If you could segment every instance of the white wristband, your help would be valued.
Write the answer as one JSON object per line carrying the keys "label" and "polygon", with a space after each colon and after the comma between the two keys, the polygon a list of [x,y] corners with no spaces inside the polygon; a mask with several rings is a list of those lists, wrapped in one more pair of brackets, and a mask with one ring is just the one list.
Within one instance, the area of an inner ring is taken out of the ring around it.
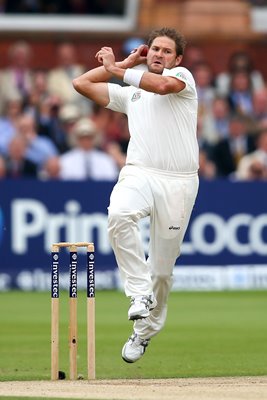
{"label": "white wristband", "polygon": [[124,75],[123,82],[132,86],[139,88],[140,82],[145,71],[128,68],[125,72]]}

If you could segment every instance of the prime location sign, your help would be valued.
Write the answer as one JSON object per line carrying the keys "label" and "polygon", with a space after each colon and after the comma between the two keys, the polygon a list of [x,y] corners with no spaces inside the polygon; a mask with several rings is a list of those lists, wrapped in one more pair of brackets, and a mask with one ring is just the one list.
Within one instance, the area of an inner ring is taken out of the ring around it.
{"label": "prime location sign", "polygon": [[[45,290],[49,288],[50,256],[52,243],[63,241],[75,242],[86,241],[95,243],[96,271],[96,288],[111,288],[120,286],[115,259],[107,235],[107,209],[113,184],[106,182],[42,182],[34,180],[10,181],[0,181],[1,194],[0,205],[0,239],[1,253],[0,290],[7,290],[14,287],[26,290]],[[174,275],[175,279],[174,288],[181,289],[224,289],[232,286],[246,288],[267,287],[267,269],[266,265],[267,247],[267,185],[263,182],[248,182],[244,183],[223,181],[200,182],[200,189],[182,249],[182,255],[178,260]],[[149,223],[147,219],[139,225],[146,253],[149,245]],[[62,256],[62,285],[67,287],[68,266],[67,251]],[[85,273],[85,269],[78,272],[78,281],[82,282],[80,277]],[[254,271],[260,271],[260,276]],[[85,254],[80,256],[85,259]]]}

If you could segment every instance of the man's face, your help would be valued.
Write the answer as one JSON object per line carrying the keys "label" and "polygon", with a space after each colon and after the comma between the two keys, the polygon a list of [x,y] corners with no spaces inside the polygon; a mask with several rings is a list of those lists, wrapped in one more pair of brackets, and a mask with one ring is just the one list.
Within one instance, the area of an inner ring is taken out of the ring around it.
{"label": "man's face", "polygon": [[147,62],[148,70],[153,73],[162,74],[164,68],[170,69],[176,67],[181,62],[182,56],[176,56],[176,49],[175,42],[171,39],[165,36],[155,38],[150,47],[148,51],[147,58]]}

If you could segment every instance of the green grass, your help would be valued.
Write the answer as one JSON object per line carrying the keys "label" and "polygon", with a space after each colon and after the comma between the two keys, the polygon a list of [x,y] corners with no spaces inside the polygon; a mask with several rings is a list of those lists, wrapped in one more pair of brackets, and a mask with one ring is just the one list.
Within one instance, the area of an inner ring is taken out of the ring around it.
{"label": "green grass", "polygon": [[[224,376],[244,376],[267,375],[267,292],[262,291],[252,292],[226,292],[210,293],[172,292],[169,301],[169,312],[165,329],[153,339],[143,359],[134,364],[124,363],[121,358],[121,348],[132,330],[132,323],[127,320],[128,301],[121,292],[102,291],[97,293],[96,304],[96,373],[98,379],[129,378],[158,378]],[[49,293],[14,292],[0,293],[0,314],[1,318],[0,337],[0,380],[31,380],[50,379],[50,300]],[[86,377],[86,293],[79,293],[78,306],[78,372]],[[60,369],[66,372],[68,378],[68,300],[65,293],[61,295],[60,309],[61,313],[60,324]]]}

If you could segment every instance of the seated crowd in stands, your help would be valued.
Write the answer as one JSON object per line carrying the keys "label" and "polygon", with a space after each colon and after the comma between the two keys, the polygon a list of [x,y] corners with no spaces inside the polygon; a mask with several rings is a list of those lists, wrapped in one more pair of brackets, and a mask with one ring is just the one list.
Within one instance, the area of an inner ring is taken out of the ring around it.
{"label": "seated crowd in stands", "polygon": [[[77,63],[76,48],[70,43],[59,43],[54,67],[50,70],[33,70],[31,66],[32,50],[29,44],[23,41],[13,43],[8,52],[9,65],[0,71],[0,179],[26,177],[44,180],[52,179],[71,180],[116,180],[120,170],[125,163],[129,134],[126,116],[95,105],[78,94],[72,87],[72,79],[85,71],[85,67]],[[183,65],[191,70],[195,78],[199,101],[198,127],[197,131],[200,150],[199,176],[204,179],[226,178],[233,180],[259,180],[267,179],[267,89],[265,80],[261,73],[253,68],[249,55],[245,52],[236,52],[230,57],[228,70],[222,72],[215,76],[200,49],[192,46],[186,53]]]}

